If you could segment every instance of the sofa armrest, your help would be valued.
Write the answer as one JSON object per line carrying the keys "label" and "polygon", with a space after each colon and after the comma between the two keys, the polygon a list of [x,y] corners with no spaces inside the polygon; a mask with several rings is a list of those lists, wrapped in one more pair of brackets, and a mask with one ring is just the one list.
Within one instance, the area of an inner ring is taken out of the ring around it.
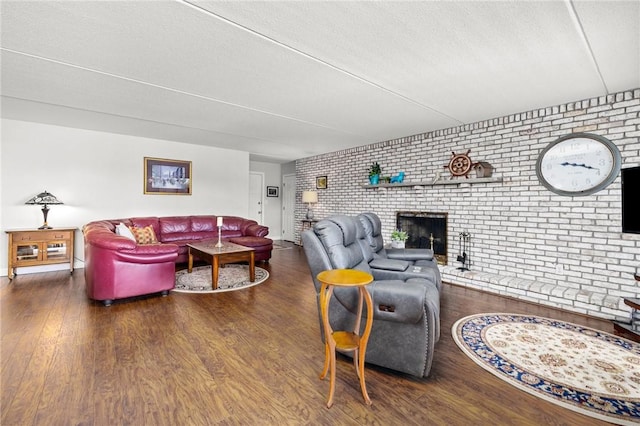
{"label": "sofa armrest", "polygon": [[135,259],[139,259],[139,263],[154,263],[167,261],[164,258],[169,258],[173,255],[175,260],[179,248],[176,244],[163,243],[144,245],[139,245],[134,241],[129,238],[118,235],[106,229],[93,229],[85,233],[85,241],[88,245],[116,252],[123,253],[123,259],[126,258],[126,261],[136,262]]}
{"label": "sofa armrest", "polygon": [[403,260],[399,260],[383,258],[375,258],[369,262],[369,266],[374,269],[380,269],[384,270],[401,272],[406,270],[410,266],[410,262]]}
{"label": "sofa armrest", "polygon": [[397,259],[410,261],[425,260],[432,260],[434,256],[434,252],[430,249],[386,249],[385,251],[389,259]]}
{"label": "sofa armrest", "polygon": [[173,244],[158,243],[160,244],[138,245],[133,250],[120,250],[116,252],[117,259],[130,263],[147,264],[151,264],[167,262],[175,262],[178,255],[179,246]]}
{"label": "sofa armrest", "polygon": [[382,320],[389,321],[407,323],[417,323],[424,317],[425,307],[426,288],[428,284],[422,280],[414,282],[404,282],[400,280],[385,280],[381,281],[374,281],[368,290],[369,290],[374,301],[374,317]]}
{"label": "sofa armrest", "polygon": [[85,233],[85,241],[89,244],[98,247],[111,250],[131,250],[136,249],[137,243],[129,238],[118,235],[110,231],[104,230],[92,230],[92,231]]}
{"label": "sofa armrest", "polygon": [[[374,319],[403,323],[416,323],[423,318],[425,309],[425,303],[426,287],[425,283],[419,282],[406,282],[399,280],[383,280],[381,281],[374,281],[366,287],[367,291],[371,294],[374,306]],[[355,313],[358,305],[358,291],[354,288],[335,288],[334,292],[336,299],[346,307],[350,312]]]}
{"label": "sofa armrest", "polygon": [[244,236],[250,236],[263,237],[267,236],[269,232],[269,228],[265,226],[257,224],[252,224],[247,227],[246,228],[244,232]]}

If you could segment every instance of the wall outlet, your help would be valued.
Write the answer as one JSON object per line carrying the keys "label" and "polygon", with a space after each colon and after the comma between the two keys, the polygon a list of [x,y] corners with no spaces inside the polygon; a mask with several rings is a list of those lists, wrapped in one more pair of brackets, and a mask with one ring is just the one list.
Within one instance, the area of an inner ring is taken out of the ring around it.
{"label": "wall outlet", "polygon": [[562,273],[564,270],[564,266],[561,264],[556,264],[555,267],[556,273]]}

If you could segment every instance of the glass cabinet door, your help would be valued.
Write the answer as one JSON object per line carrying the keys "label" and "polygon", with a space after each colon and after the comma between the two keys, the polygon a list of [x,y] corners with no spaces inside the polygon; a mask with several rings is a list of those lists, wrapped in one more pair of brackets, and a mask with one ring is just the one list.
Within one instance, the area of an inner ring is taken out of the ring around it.
{"label": "glass cabinet door", "polygon": [[39,246],[38,244],[28,244],[20,244],[16,245],[16,261],[36,261],[42,259],[42,253],[40,253]]}
{"label": "glass cabinet door", "polygon": [[46,259],[50,260],[59,259],[63,259],[67,258],[67,247],[65,242],[48,242],[46,248]]}

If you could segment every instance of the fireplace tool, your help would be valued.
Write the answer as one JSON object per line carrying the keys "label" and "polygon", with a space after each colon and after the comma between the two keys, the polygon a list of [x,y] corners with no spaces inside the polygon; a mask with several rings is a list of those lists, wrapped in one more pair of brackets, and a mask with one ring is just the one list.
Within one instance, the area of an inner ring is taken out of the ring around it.
{"label": "fireplace tool", "polygon": [[470,262],[470,255],[467,254],[470,248],[470,233],[466,231],[459,233],[459,253],[457,257],[457,261],[461,262],[461,266],[456,269],[464,271],[469,270]]}

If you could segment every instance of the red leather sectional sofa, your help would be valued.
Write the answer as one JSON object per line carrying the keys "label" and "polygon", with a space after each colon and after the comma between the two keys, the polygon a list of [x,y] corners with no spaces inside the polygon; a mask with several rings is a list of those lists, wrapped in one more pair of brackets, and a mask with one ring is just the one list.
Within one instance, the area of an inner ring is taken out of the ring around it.
{"label": "red leather sectional sofa", "polygon": [[[218,238],[217,216],[201,215],[195,216],[149,217],[94,221],[83,226],[84,243],[86,292],[89,298],[101,301],[107,306],[112,305],[112,300],[155,293],[167,294],[175,285],[175,264],[188,261],[188,251],[187,244],[197,240]],[[269,261],[272,250],[272,240],[266,237],[269,231],[268,227],[260,225],[255,221],[238,217],[224,216],[221,234],[222,239],[238,244],[254,248],[256,261]],[[160,244],[140,245],[129,238],[115,234],[115,228],[119,223],[140,228],[152,226]]]}

